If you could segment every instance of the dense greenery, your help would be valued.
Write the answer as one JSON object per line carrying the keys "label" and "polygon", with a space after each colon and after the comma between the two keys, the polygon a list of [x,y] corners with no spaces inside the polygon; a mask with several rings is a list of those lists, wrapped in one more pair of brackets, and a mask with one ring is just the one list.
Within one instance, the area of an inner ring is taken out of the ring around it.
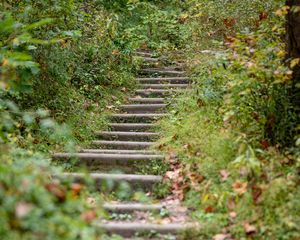
{"label": "dense greenery", "polygon": [[299,239],[300,188],[299,183],[299,108],[295,103],[294,88],[300,86],[291,83],[292,71],[299,63],[299,59],[286,59],[285,46],[285,17],[289,10],[282,1],[271,0],[263,1],[188,0],[148,1],[131,0],[47,1],[20,1],[8,0],[1,3],[0,22],[0,187],[1,222],[0,235],[10,239],[95,239],[99,236],[89,224],[100,212],[85,202],[91,195],[80,186],[58,181],[53,184],[52,174],[61,172],[48,161],[50,151],[60,150],[75,151],[78,143],[85,144],[91,139],[93,131],[105,126],[107,113],[115,109],[125,94],[134,88],[133,76],[139,67],[139,61],[132,57],[132,52],[137,48],[150,48],[160,53],[170,52],[172,58],[187,62],[187,68],[194,82],[193,91],[183,97],[171,108],[172,116],[160,124],[165,137],[161,141],[160,149],[168,152],[171,168],[176,174],[167,174],[173,182],[172,191],[193,209],[193,218],[208,226],[195,238],[236,239]]}
{"label": "dense greenery", "polygon": [[176,175],[168,175],[174,181],[173,192],[185,200],[188,205],[196,210],[192,215],[207,227],[201,234],[202,238],[230,239],[232,237],[238,239],[299,239],[299,218],[298,211],[300,191],[299,186],[299,142],[297,132],[297,124],[299,124],[298,106],[293,102],[297,96],[289,94],[295,86],[291,80],[293,67],[298,63],[297,59],[286,59],[284,38],[285,30],[285,17],[288,11],[283,2],[267,1],[208,1],[191,1],[187,10],[188,20],[187,24],[193,33],[193,40],[190,44],[190,52],[185,56],[189,62],[190,73],[194,80],[193,94],[184,95],[172,109],[173,117],[162,122],[162,128],[167,137],[161,140],[161,146],[170,154]]}

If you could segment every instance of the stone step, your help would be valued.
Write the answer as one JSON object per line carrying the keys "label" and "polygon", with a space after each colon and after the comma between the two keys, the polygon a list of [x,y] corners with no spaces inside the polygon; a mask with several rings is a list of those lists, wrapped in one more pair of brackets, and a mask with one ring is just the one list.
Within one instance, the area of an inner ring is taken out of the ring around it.
{"label": "stone step", "polygon": [[100,223],[95,223],[96,227],[101,229],[110,234],[114,234],[119,235],[125,237],[131,237],[138,233],[151,233],[155,232],[161,234],[178,234],[182,232],[188,231],[192,231],[195,227],[194,225],[190,224],[177,223],[165,224],[144,223],[140,222],[134,222],[130,223],[124,222],[118,222]]}
{"label": "stone step", "polygon": [[136,94],[143,97],[156,96],[165,96],[179,93],[183,93],[184,91],[184,89],[152,89],[139,89],[135,91]]}
{"label": "stone step", "polygon": [[107,169],[110,169],[113,165],[113,169],[125,167],[133,167],[134,164],[143,162],[145,164],[150,161],[161,160],[164,158],[163,155],[138,154],[113,154],[93,153],[56,153],[51,156],[55,160],[64,160],[64,161],[73,159],[77,159],[80,161],[75,164],[80,165],[90,166],[94,168],[98,166],[103,166]]}
{"label": "stone step", "polygon": [[144,113],[155,112],[160,111],[167,107],[167,104],[131,104],[129,105],[121,105],[120,107],[123,111],[131,113],[133,112]]}
{"label": "stone step", "polygon": [[153,53],[149,52],[141,51],[137,51],[133,54],[140,57],[151,57],[149,58],[153,57]]}
{"label": "stone step", "polygon": [[117,131],[146,131],[151,129],[155,127],[155,124],[149,123],[111,123],[108,125],[110,129]]}
{"label": "stone step", "polygon": [[99,146],[103,148],[114,149],[133,150],[137,150],[148,149],[156,143],[154,142],[147,142],[123,141],[105,141],[101,140],[99,141],[93,141],[92,144],[95,145]]}
{"label": "stone step", "polygon": [[120,213],[131,213],[136,211],[143,212],[148,212],[146,211],[153,212],[158,212],[160,211],[165,207],[161,204],[150,204],[132,203],[105,203],[103,206],[104,209],[109,212]]}
{"label": "stone step", "polygon": [[158,133],[150,132],[130,132],[112,131],[98,131],[100,132],[96,132],[95,134],[105,140],[130,140],[136,141],[149,140],[156,139],[160,136],[159,135]]}
{"label": "stone step", "polygon": [[160,61],[162,59],[158,58],[151,57],[141,56],[143,57],[143,61],[147,63],[156,63]]}
{"label": "stone step", "polygon": [[120,114],[112,114],[111,117],[119,121],[126,121],[135,122],[146,121],[150,121],[157,120],[164,117],[169,116],[169,114],[159,113],[122,113]]}
{"label": "stone step", "polygon": [[139,72],[142,74],[147,75],[151,75],[168,76],[184,76],[186,72],[182,71],[167,69],[161,69],[153,68],[149,68],[147,69],[141,69]]}
{"label": "stone step", "polygon": [[129,101],[136,103],[149,104],[161,104],[165,103],[165,99],[163,98],[145,98],[138,97],[134,98],[129,98]]}
{"label": "stone step", "polygon": [[124,174],[120,174],[98,173],[91,173],[87,174],[81,173],[64,173],[59,175],[53,176],[59,178],[70,179],[76,182],[80,183],[84,183],[86,178],[90,178],[94,180],[97,188],[97,190],[102,190],[103,186],[108,182],[120,183],[121,182],[127,182],[133,189],[141,188],[146,191],[151,189],[153,185],[161,182],[162,181],[162,177],[161,176],[153,175],[144,175]]}
{"label": "stone step", "polygon": [[190,81],[188,77],[158,77],[154,78],[136,78],[137,81],[142,84],[156,84],[163,83],[185,84],[189,83]]}
{"label": "stone step", "polygon": [[140,87],[144,89],[167,89],[182,88],[184,89],[190,87],[190,85],[188,84],[141,84]]}
{"label": "stone step", "polygon": [[143,154],[158,155],[159,153],[155,151],[151,150],[131,150],[113,149],[83,149],[79,151],[82,153],[98,153],[115,154]]}

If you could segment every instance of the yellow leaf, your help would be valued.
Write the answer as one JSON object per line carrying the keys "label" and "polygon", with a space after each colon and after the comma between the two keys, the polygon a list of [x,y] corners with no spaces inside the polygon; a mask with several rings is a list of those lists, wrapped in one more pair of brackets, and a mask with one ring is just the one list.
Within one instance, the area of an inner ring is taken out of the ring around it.
{"label": "yellow leaf", "polygon": [[293,68],[297,66],[300,62],[300,58],[295,58],[297,59],[293,59],[290,63],[290,67]]}
{"label": "yellow leaf", "polygon": [[278,52],[277,55],[280,59],[281,58],[285,57],[286,53],[286,52],[282,50]]}

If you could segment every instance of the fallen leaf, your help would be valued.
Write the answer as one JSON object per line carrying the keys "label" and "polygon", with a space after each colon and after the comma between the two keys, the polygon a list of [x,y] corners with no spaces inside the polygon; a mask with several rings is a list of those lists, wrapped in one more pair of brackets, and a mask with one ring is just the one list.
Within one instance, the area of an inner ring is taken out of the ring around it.
{"label": "fallen leaf", "polygon": [[186,144],[182,147],[185,149],[190,151],[192,149],[192,145],[190,144]]}
{"label": "fallen leaf", "polygon": [[261,140],[260,143],[263,149],[266,150],[270,147],[270,145],[268,141],[264,139],[265,140]]}
{"label": "fallen leaf", "polygon": [[234,199],[232,198],[230,198],[227,203],[227,206],[229,210],[234,210],[236,207],[236,203]]}
{"label": "fallen leaf", "polygon": [[233,183],[232,188],[233,186],[234,191],[240,195],[244,194],[247,190],[248,183],[246,182],[235,181],[237,182]]}
{"label": "fallen leaf", "polygon": [[229,240],[231,236],[228,234],[218,234],[214,236],[213,239],[214,240]]}
{"label": "fallen leaf", "polygon": [[71,191],[72,189],[73,196],[78,196],[81,191],[83,186],[81,184],[77,183],[73,183],[71,186]]}
{"label": "fallen leaf", "polygon": [[112,55],[119,55],[120,54],[119,50],[116,49],[112,51]]}
{"label": "fallen leaf", "polygon": [[268,13],[266,12],[261,12],[259,16],[260,21],[264,20],[268,18]]}
{"label": "fallen leaf", "polygon": [[82,213],[80,217],[81,219],[87,222],[90,222],[94,220],[97,216],[96,211],[94,210],[89,210],[89,211]]}
{"label": "fallen leaf", "polygon": [[256,227],[254,225],[250,225],[247,221],[245,224],[244,222],[244,229],[247,235],[255,234],[257,231]]}
{"label": "fallen leaf", "polygon": [[230,17],[231,18],[227,18],[223,20],[224,25],[228,28],[231,28],[236,24],[236,20],[235,19]]}
{"label": "fallen leaf", "polygon": [[260,197],[262,193],[262,189],[259,187],[255,185],[253,185],[252,188],[252,198],[255,204],[258,204],[259,202],[259,197]]}
{"label": "fallen leaf", "polygon": [[229,215],[231,219],[235,219],[237,217],[237,213],[233,211],[229,213]]}
{"label": "fallen leaf", "polygon": [[45,188],[56,197],[59,199],[57,200],[64,201],[65,199],[65,194],[66,196],[64,189],[56,183],[50,183],[45,185]]}
{"label": "fallen leaf", "polygon": [[230,175],[230,173],[226,170],[222,170],[221,169],[220,174],[222,178],[221,179],[223,182],[227,180]]}
{"label": "fallen leaf", "polygon": [[32,210],[33,206],[34,205],[24,202],[20,202],[16,205],[15,212],[16,217],[21,218],[22,218],[28,215],[28,213]]}
{"label": "fallen leaf", "polygon": [[209,205],[210,206],[206,207],[204,211],[206,212],[204,213],[210,213],[214,212],[214,210],[213,206]]}

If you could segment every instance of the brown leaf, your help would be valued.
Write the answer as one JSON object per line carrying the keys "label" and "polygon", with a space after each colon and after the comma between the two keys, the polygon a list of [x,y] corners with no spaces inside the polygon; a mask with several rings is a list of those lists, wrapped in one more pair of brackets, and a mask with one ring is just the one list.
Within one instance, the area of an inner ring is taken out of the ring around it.
{"label": "brown leaf", "polygon": [[192,149],[192,145],[190,144],[186,144],[182,147],[185,149],[190,151]]}
{"label": "brown leaf", "polygon": [[97,214],[95,210],[89,210],[89,211],[82,213],[80,217],[81,219],[87,222],[90,222],[94,220],[97,216]]}
{"label": "brown leaf", "polygon": [[237,182],[233,183],[232,188],[233,186],[234,191],[240,195],[244,194],[247,190],[248,183],[246,182],[235,181]]}
{"label": "brown leaf", "polygon": [[237,213],[233,211],[229,213],[229,217],[232,219],[235,219],[237,217]]}
{"label": "brown leaf", "polygon": [[227,206],[229,210],[234,210],[236,207],[236,203],[234,199],[235,198],[230,198],[227,203]]}
{"label": "brown leaf", "polygon": [[228,240],[232,237],[228,234],[218,234],[214,236],[213,239],[214,240]]}
{"label": "brown leaf", "polygon": [[206,212],[204,213],[210,213],[214,212],[214,210],[213,206],[209,205],[210,206],[206,207],[204,211]]}
{"label": "brown leaf", "polygon": [[119,50],[116,49],[112,51],[112,55],[119,55],[120,54]]}
{"label": "brown leaf", "polygon": [[245,223],[244,224],[244,229],[247,235],[255,234],[257,231],[256,227],[253,225],[249,225],[251,224],[247,222]]}
{"label": "brown leaf", "polygon": [[176,134],[175,133],[172,137],[173,140],[177,140],[178,139],[178,135]]}
{"label": "brown leaf", "polygon": [[205,177],[199,174],[195,173],[191,173],[189,174],[189,178],[191,181],[192,185],[198,185],[204,181],[205,179]]}
{"label": "brown leaf", "polygon": [[81,184],[77,183],[73,183],[71,186],[71,191],[72,189],[73,196],[78,196],[80,193],[83,187]]}
{"label": "brown leaf", "polygon": [[64,189],[56,183],[49,183],[45,185],[45,188],[56,197],[57,197],[59,201],[64,201],[65,199],[65,194],[66,196]]}
{"label": "brown leaf", "polygon": [[268,13],[266,12],[261,12],[259,16],[260,21],[264,20],[268,18]]}
{"label": "brown leaf", "polygon": [[24,202],[20,202],[16,205],[15,212],[16,217],[21,218],[22,218],[28,215],[28,213],[32,210],[33,206],[34,205]]}
{"label": "brown leaf", "polygon": [[222,178],[221,179],[223,182],[227,180],[230,175],[230,173],[226,170],[222,170],[221,169],[220,174]]}
{"label": "brown leaf", "polygon": [[253,200],[255,204],[258,204],[259,202],[259,197],[260,197],[262,193],[262,189],[259,187],[255,185],[253,185],[252,188],[252,194],[251,192]]}
{"label": "brown leaf", "polygon": [[231,28],[236,24],[236,20],[234,18],[230,17],[223,20],[224,25],[228,28]]}
{"label": "brown leaf", "polygon": [[270,146],[269,142],[265,139],[263,140],[261,140],[260,143],[263,149],[265,150],[269,148]]}

